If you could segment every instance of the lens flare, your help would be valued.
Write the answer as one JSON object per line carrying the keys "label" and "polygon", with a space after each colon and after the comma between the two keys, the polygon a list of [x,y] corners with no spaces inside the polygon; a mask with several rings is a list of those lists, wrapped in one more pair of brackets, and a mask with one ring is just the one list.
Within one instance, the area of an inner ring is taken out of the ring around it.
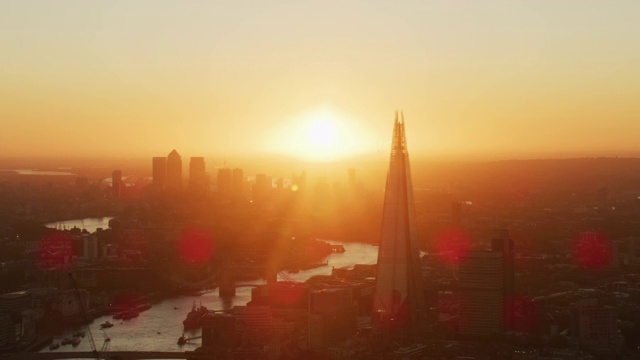
{"label": "lens flare", "polygon": [[604,268],[610,265],[612,261],[612,246],[611,241],[602,234],[597,232],[587,231],[579,234],[574,241],[573,250],[573,255],[577,264],[583,268],[589,270],[596,270]]}
{"label": "lens flare", "polygon": [[43,237],[38,250],[38,259],[41,266],[48,269],[61,269],[71,262],[73,254],[72,241],[72,237],[70,233],[57,230],[47,231]]}
{"label": "lens flare", "polygon": [[201,229],[187,229],[182,235],[178,242],[177,247],[178,253],[182,261],[189,264],[202,264],[212,260],[215,255],[215,243],[209,234],[205,231]]}
{"label": "lens flare", "polygon": [[441,254],[442,261],[449,264],[458,264],[471,249],[471,237],[467,232],[460,228],[454,227],[450,227],[439,233],[436,237],[436,248]]}

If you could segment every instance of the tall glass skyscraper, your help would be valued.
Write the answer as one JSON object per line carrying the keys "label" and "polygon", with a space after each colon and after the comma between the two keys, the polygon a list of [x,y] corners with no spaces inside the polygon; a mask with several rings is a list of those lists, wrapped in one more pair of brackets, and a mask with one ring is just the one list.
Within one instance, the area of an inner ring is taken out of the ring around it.
{"label": "tall glass skyscraper", "polygon": [[175,149],[167,156],[166,167],[166,182],[165,189],[169,191],[179,191],[182,186],[182,162],[181,157]]}
{"label": "tall glass skyscraper", "polygon": [[415,336],[421,333],[426,321],[426,311],[424,297],[423,283],[419,261],[419,251],[411,172],[405,134],[404,116],[396,112],[393,133],[390,161],[386,183],[381,233],[378,256],[376,289],[373,307],[373,319],[391,331]]}

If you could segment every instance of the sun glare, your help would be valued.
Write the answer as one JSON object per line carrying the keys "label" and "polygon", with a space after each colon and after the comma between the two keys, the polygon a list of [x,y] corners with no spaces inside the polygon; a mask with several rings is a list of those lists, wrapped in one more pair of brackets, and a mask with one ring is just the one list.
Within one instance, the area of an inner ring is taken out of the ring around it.
{"label": "sun glare", "polygon": [[308,137],[313,146],[319,147],[327,147],[335,145],[336,134],[336,130],[334,125],[329,119],[325,118],[319,118],[317,119],[313,119],[308,132]]}
{"label": "sun glare", "polygon": [[368,144],[362,132],[356,130],[354,122],[343,115],[328,109],[322,109],[291,118],[286,127],[281,129],[269,141],[268,147],[271,151],[309,161],[332,161],[357,154],[367,150]]}

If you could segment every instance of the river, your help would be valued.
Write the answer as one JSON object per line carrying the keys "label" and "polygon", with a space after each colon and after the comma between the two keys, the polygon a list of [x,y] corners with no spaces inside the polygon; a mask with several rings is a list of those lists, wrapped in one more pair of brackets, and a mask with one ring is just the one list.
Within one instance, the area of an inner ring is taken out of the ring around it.
{"label": "river", "polygon": [[94,217],[92,218],[86,218],[53,222],[45,224],[46,227],[58,229],[70,229],[76,227],[81,229],[85,229],[91,233],[95,232],[98,228],[107,229],[109,226],[109,221],[115,217]]}
{"label": "river", "polygon": [[[212,310],[218,310],[227,309],[236,305],[244,305],[250,300],[252,286],[242,286],[237,288],[235,297],[225,301],[218,296],[218,289],[203,292],[199,295],[183,296],[167,299],[153,305],[151,309],[143,312],[136,318],[127,321],[115,320],[109,315],[96,318],[89,325],[99,351],[108,336],[111,340],[108,348],[113,351],[178,351],[193,350],[201,344],[199,340],[183,346],[177,345],[177,340],[183,333],[182,322],[194,303],[203,305]],[[374,264],[377,259],[377,246],[359,243],[348,243],[326,240],[331,243],[343,245],[346,251],[342,253],[334,253],[325,258],[327,265],[294,273],[287,273],[289,277],[299,281],[304,281],[315,275],[329,275],[333,267],[349,267],[355,264]],[[91,351],[89,340],[86,336],[77,347],[73,348],[69,345],[61,346],[57,351]],[[111,328],[100,331],[100,324],[108,320],[116,325]],[[71,330],[54,337],[54,342],[60,342],[63,338],[71,336]],[[200,335],[201,330],[197,329],[186,333],[185,335],[194,336]],[[47,347],[43,352],[50,352]]]}

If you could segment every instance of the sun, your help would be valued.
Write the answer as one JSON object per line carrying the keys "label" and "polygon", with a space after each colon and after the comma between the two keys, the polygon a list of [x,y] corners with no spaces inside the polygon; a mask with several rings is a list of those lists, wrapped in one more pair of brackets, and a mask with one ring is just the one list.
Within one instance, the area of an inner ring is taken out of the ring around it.
{"label": "sun", "polygon": [[320,117],[322,118],[313,119],[311,124],[309,128],[308,135],[309,140],[313,146],[319,147],[326,147],[330,146],[335,145],[336,139],[336,127],[330,118],[324,118]]}
{"label": "sun", "polygon": [[268,146],[270,151],[308,161],[334,161],[366,151],[368,144],[364,136],[364,132],[357,129],[354,121],[345,115],[328,108],[322,108],[292,117],[283,128],[279,129],[271,138]]}

